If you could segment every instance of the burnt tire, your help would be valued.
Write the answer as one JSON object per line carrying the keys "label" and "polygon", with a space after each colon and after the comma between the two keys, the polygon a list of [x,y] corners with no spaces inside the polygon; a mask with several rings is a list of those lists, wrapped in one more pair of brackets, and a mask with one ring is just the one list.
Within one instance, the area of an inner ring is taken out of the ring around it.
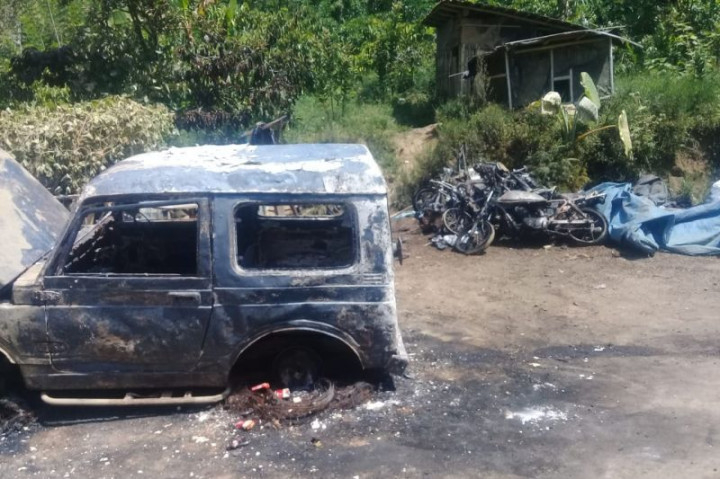
{"label": "burnt tire", "polygon": [[19,368],[15,365],[10,363],[1,353],[0,355],[0,397],[3,397],[10,392],[22,387],[23,383]]}
{"label": "burnt tire", "polygon": [[567,232],[575,243],[583,245],[595,245],[600,244],[606,240],[608,227],[607,222],[603,214],[592,208],[581,208],[581,210],[592,222],[591,228],[572,229]]}
{"label": "burnt tire", "polygon": [[412,201],[413,208],[417,212],[423,212],[431,207],[437,201],[439,193],[437,189],[430,187],[422,187],[417,190],[413,196]]}
{"label": "burnt tire", "polygon": [[443,214],[443,225],[451,233],[458,235],[463,231],[468,230],[472,223],[472,217],[466,212],[457,207],[453,207],[446,210]]}
{"label": "burnt tire", "polygon": [[298,346],[300,347],[291,347],[282,351],[274,358],[272,367],[274,375],[278,378],[283,387],[289,388],[295,390],[309,389],[320,377],[323,366],[323,362],[321,358],[314,349]]}
{"label": "burnt tire", "polygon": [[477,225],[471,228],[458,235],[454,248],[463,254],[470,255],[482,253],[485,249],[491,245],[495,236],[495,231],[493,226],[488,220],[484,220]]}

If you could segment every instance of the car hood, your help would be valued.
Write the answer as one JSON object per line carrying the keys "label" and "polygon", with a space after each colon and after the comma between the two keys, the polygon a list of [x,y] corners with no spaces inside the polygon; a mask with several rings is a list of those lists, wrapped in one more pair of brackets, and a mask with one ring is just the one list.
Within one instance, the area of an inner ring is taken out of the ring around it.
{"label": "car hood", "polygon": [[29,267],[54,247],[68,220],[69,212],[61,203],[26,170],[6,152],[0,149],[0,291],[8,286]]}

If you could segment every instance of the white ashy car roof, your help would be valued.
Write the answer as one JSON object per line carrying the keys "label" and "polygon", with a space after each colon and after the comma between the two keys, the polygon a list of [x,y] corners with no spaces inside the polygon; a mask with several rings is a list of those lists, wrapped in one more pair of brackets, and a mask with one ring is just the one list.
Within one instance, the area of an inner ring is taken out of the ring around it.
{"label": "white ashy car roof", "polygon": [[366,146],[354,144],[295,144],[291,145],[211,145],[171,149],[137,155],[122,161],[101,173],[86,186],[81,195],[81,202],[90,197],[107,197],[136,194],[196,194],[203,193],[226,194],[250,193],[327,194],[387,194],[386,185],[381,171]]}

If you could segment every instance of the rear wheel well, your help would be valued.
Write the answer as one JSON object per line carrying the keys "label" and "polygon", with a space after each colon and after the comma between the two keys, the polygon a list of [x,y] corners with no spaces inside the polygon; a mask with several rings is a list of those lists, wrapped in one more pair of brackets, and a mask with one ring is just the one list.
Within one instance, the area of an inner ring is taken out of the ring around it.
{"label": "rear wheel well", "polygon": [[321,362],[320,375],[332,378],[339,381],[345,378],[351,380],[358,377],[363,372],[363,364],[356,351],[344,341],[324,333],[305,331],[288,331],[272,333],[255,341],[240,354],[232,368],[230,375],[231,379],[246,378],[257,378],[262,382],[269,380],[277,380],[277,373],[274,369],[276,359],[288,351],[299,349],[306,349],[317,355]]}

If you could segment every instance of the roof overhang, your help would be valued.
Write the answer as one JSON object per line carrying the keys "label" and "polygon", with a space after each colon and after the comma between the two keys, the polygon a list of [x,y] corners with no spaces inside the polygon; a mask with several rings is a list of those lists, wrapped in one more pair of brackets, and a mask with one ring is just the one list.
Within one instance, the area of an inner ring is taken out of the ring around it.
{"label": "roof overhang", "polygon": [[460,15],[487,14],[498,16],[555,29],[559,31],[571,31],[585,28],[586,27],[546,16],[499,6],[474,3],[463,1],[449,0],[445,0],[436,4],[428,15],[423,19],[423,24],[434,27],[440,26],[447,21]]}
{"label": "roof overhang", "polygon": [[503,43],[499,48],[508,48],[539,47],[552,46],[570,43],[575,43],[604,38],[609,40],[616,44],[630,45],[642,49],[641,45],[626,38],[614,34],[604,30],[594,30],[584,29],[582,30],[570,31],[539,37]]}

